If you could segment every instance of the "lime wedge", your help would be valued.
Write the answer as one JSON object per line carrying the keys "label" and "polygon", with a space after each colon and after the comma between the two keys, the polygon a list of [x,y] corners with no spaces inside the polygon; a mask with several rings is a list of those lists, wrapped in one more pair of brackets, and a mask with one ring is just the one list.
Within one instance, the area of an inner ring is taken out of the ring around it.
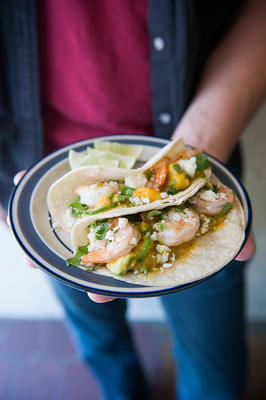
{"label": "lime wedge", "polygon": [[90,155],[97,158],[107,160],[115,160],[119,161],[119,167],[121,168],[125,168],[129,169],[133,167],[136,161],[136,157],[129,156],[125,155],[123,155],[109,151],[102,151],[94,149],[87,147],[86,153]]}
{"label": "lime wedge", "polygon": [[119,160],[111,159],[100,158],[97,156],[90,154],[89,154],[82,152],[77,152],[73,150],[70,150],[68,155],[68,159],[70,167],[72,170],[83,166],[90,165],[100,165],[104,166],[115,167],[115,168],[119,167]]}
{"label": "lime wedge", "polygon": [[109,151],[115,153],[117,153],[121,155],[134,157],[137,159],[139,158],[143,150],[143,146],[139,145],[131,145],[123,144],[116,142],[111,142],[98,140],[94,140],[94,147],[96,150],[103,151]]}

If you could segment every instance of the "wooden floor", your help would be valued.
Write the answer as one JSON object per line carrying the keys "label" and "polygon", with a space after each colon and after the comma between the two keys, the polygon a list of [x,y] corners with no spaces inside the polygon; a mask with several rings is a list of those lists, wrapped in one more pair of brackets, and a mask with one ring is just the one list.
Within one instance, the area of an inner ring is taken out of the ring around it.
{"label": "wooden floor", "polygon": [[[79,361],[62,322],[58,321],[34,321],[0,320],[0,400],[99,400],[100,396],[100,391],[94,378]],[[132,327],[137,348],[153,392],[152,400],[169,400],[174,398],[174,369],[170,354],[170,338],[167,329],[163,323],[133,323]],[[251,352],[251,366],[247,394],[244,400],[266,400],[266,379],[265,370],[266,348],[266,330],[252,329],[248,339]]]}

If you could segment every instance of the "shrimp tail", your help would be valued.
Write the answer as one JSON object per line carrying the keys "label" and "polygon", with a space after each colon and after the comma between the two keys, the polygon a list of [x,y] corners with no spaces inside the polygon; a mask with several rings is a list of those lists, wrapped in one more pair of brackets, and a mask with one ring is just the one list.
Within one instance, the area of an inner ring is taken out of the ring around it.
{"label": "shrimp tail", "polygon": [[165,181],[166,181],[167,173],[167,167],[166,163],[162,163],[162,165],[157,169],[156,174],[156,183],[159,187],[163,185],[164,185]]}
{"label": "shrimp tail", "polygon": [[100,249],[93,252],[87,254],[82,257],[81,262],[86,263],[105,263],[106,261],[106,251],[102,249]]}

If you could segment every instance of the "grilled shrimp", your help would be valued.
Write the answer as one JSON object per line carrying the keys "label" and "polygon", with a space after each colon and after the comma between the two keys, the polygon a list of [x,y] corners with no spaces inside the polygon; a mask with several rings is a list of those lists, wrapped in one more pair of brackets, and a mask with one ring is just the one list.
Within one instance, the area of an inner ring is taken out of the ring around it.
{"label": "grilled shrimp", "polygon": [[[111,229],[109,228],[106,233],[104,240],[94,242],[90,241],[90,246],[89,244],[88,249],[92,251],[82,257],[82,263],[107,263],[112,261],[118,258],[128,254],[138,243],[141,236],[137,229],[125,218],[119,218],[112,222]],[[93,248],[97,249],[93,251]]]}
{"label": "grilled shrimp", "polygon": [[189,241],[194,238],[200,226],[200,222],[199,215],[195,212],[189,209],[185,209],[183,213],[172,210],[168,212],[163,223],[163,221],[154,225],[157,232],[157,240],[162,244],[169,246],[176,246]]}
{"label": "grilled shrimp", "polygon": [[102,185],[94,184],[83,184],[85,185],[80,185],[74,192],[80,196],[80,201],[81,203],[89,206],[90,207],[95,207],[98,201],[104,196],[109,196],[113,193],[117,193],[119,190],[117,185],[115,184],[100,184]]}
{"label": "grilled shrimp", "polygon": [[201,189],[197,194],[190,199],[190,202],[196,210],[201,214],[210,215],[214,215],[218,214],[226,203],[233,203],[234,199],[234,194],[231,189],[224,185],[220,185],[218,188],[216,193],[212,190],[205,190]]}

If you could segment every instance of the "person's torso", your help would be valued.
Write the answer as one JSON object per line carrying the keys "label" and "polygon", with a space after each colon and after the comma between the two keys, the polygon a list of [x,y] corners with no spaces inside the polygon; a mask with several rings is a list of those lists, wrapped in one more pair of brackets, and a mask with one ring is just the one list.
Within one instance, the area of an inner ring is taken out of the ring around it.
{"label": "person's torso", "polygon": [[45,137],[46,152],[74,141],[107,134],[132,133],[149,135],[153,133],[152,113],[151,109],[149,43],[147,24],[148,0],[139,2],[98,0],[91,1],[61,0],[38,1],[38,19],[41,95],[42,113]]}

